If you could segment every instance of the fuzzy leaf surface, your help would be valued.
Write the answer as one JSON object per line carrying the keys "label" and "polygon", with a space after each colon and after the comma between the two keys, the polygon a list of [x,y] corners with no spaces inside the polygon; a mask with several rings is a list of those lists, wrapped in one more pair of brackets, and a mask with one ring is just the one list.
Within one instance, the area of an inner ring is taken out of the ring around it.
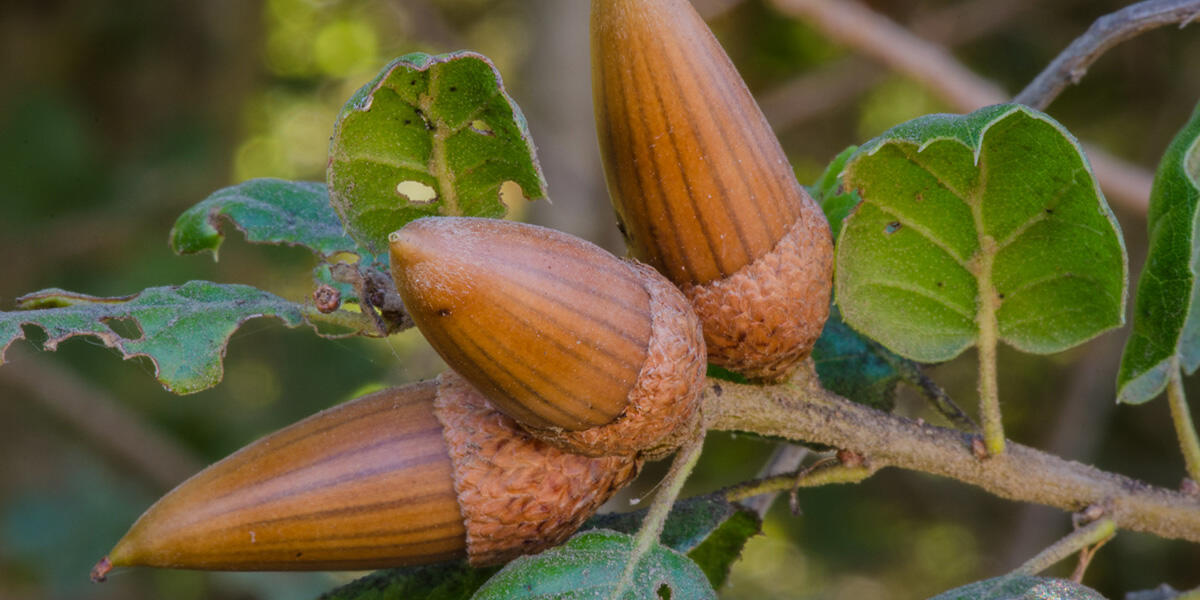
{"label": "fuzzy leaf surface", "polygon": [[930,600],[1105,600],[1100,594],[1091,589],[1068,580],[1023,576],[1007,576],[978,582],[938,595]]}
{"label": "fuzzy leaf surface", "polygon": [[338,117],[331,145],[327,177],[333,204],[353,238],[375,255],[384,253],[388,234],[417,218],[435,215],[501,217],[507,212],[501,197],[502,184],[511,181],[519,185],[529,200],[545,197],[545,184],[523,114],[505,91],[499,74],[487,58],[469,51],[442,55],[410,54],[393,61],[348,101]]}
{"label": "fuzzy leaf surface", "polygon": [[216,260],[224,235],[220,229],[222,220],[226,220],[242,232],[250,243],[300,246],[308,248],[323,258],[342,252],[357,252],[356,244],[345,232],[340,220],[330,205],[326,185],[318,182],[301,182],[276,179],[254,179],[218,191],[186,211],[178,218],[170,234],[171,247],[177,254],[189,254],[209,251]]}
{"label": "fuzzy leaf surface", "polygon": [[895,127],[861,148],[847,165],[843,181],[863,199],[844,224],[837,248],[835,294],[845,322],[899,354],[921,362],[940,362],[953,358],[975,343],[979,334],[983,294],[995,305],[994,324],[999,339],[1027,353],[1050,354],[1076,345],[1123,323],[1128,270],[1126,253],[1117,222],[1104,199],[1077,140],[1049,116],[1021,105],[995,105],[967,115],[929,115]]}
{"label": "fuzzy leaf surface", "polygon": [[[602,600],[612,597],[621,578],[635,543],[631,536],[613,531],[593,530],[576,536],[562,545],[537,555],[518,558],[505,567],[477,592],[473,600],[528,600],[539,599],[578,600]],[[621,596],[621,600],[660,600],[664,597],[694,600],[715,599],[716,595],[702,570],[685,555],[660,545],[654,545],[635,567],[633,580]],[[663,588],[669,591],[669,596],[663,595]]]}
{"label": "fuzzy leaf surface", "polygon": [[1118,401],[1139,405],[1160,395],[1166,386],[1172,369],[1182,368],[1191,375],[1200,365],[1200,280],[1197,276],[1200,265],[1200,121],[1200,104],[1190,119],[1168,148],[1160,164],[1152,190],[1148,215],[1149,247],[1146,263],[1138,284],[1131,334],[1124,351],[1118,377]]}
{"label": "fuzzy leaf surface", "polygon": [[[78,336],[90,336],[117,350],[127,359],[139,356],[147,357],[155,364],[156,379],[168,390],[180,394],[199,392],[218,384],[223,376],[223,358],[231,335],[246,321],[260,317],[275,317],[291,328],[305,323],[300,306],[267,292],[249,286],[193,281],[180,286],[150,288],[129,297],[103,298],[52,289],[18,298],[16,312],[0,312],[0,365],[8,347],[18,339],[24,338],[23,325],[37,326],[46,332],[45,350],[54,350],[61,341]],[[139,337],[125,337],[111,326],[115,321],[137,326]]]}

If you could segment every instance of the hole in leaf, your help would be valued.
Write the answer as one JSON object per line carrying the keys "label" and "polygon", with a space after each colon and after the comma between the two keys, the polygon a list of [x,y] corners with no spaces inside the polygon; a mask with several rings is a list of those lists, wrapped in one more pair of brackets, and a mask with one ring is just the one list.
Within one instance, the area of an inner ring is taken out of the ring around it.
{"label": "hole in leaf", "polygon": [[670,600],[672,597],[672,591],[667,584],[662,584],[657,590],[657,596],[664,600]]}
{"label": "hole in leaf", "polygon": [[522,187],[514,181],[506,181],[501,185],[499,193],[500,200],[505,206],[509,215],[522,208],[526,199],[527,199]]}
{"label": "hole in leaf", "polygon": [[143,337],[143,333],[140,326],[135,319],[128,317],[109,317],[101,320],[112,331],[123,339],[132,340],[136,340]]}
{"label": "hole in leaf", "polygon": [[477,119],[471,122],[470,129],[475,132],[482,135],[491,136],[495,135],[494,131],[486,122]]}
{"label": "hole in leaf", "polygon": [[885,233],[888,235],[892,235],[898,231],[902,228],[902,224],[898,221],[895,221],[888,224],[885,229]]}
{"label": "hole in leaf", "polygon": [[421,204],[427,204],[432,202],[437,199],[437,193],[435,189],[428,185],[417,181],[410,180],[399,183],[396,189],[398,194],[402,196],[411,202]]}

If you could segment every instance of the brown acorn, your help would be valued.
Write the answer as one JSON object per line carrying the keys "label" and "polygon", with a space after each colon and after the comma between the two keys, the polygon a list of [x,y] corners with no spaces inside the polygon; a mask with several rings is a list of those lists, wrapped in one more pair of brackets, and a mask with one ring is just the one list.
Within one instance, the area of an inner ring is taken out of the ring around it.
{"label": "brown acorn", "polygon": [[656,267],[684,291],[701,319],[710,362],[758,379],[775,380],[785,377],[798,361],[809,355],[828,315],[832,273],[832,237],[823,213],[797,181],[775,135],[727,55],[688,0],[593,0],[591,20],[594,98],[598,132],[611,198],[634,257]]}
{"label": "brown acorn", "polygon": [[431,563],[467,556],[474,565],[496,564],[555,545],[565,539],[613,493],[636,475],[641,462],[629,457],[587,458],[562,451],[534,438],[496,410],[462,378],[449,371],[436,381],[386,390],[331,408],[249,445],[184,482],[148,509],[93,572],[93,578],[101,581],[111,568],[134,565],[192,569],[233,570],[356,570]]}
{"label": "brown acorn", "polygon": [[646,453],[655,456],[672,451],[698,417],[698,397],[705,372],[705,352],[698,320],[680,292],[653,269],[635,262],[619,259],[594,245],[564,233],[527,224],[477,218],[428,218],[415,221],[390,236],[392,272],[398,291],[415,323],[442,358],[500,409],[543,439],[586,455]]}

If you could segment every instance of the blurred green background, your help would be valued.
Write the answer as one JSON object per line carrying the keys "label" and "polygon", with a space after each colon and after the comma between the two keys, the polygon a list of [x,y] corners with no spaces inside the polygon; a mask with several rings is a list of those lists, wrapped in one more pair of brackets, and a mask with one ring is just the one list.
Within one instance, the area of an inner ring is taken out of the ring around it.
{"label": "blurred green background", "polygon": [[[197,279],[255,284],[298,301],[311,293],[310,258],[303,250],[252,247],[232,233],[217,263],[206,257],[173,257],[165,241],[177,214],[217,189],[256,176],[322,180],[328,140],[340,104],[390,58],[413,51],[477,50],[493,58],[529,119],[554,200],[527,206],[522,218],[575,233],[619,252],[621,245],[600,175],[591,113],[586,35],[588,3],[581,0],[205,0],[13,0],[0,5],[0,294],[0,311],[23,293],[51,286],[108,296]],[[191,473],[256,438],[373,386],[430,377],[441,367],[414,330],[386,341],[327,341],[259,319],[234,336],[221,386],[189,397],[176,397],[159,388],[146,361],[125,362],[90,339],[66,342],[55,355],[36,352],[39,331],[13,346],[0,373],[0,599],[311,599],[351,574],[210,574],[145,570],[118,571],[104,586],[88,583],[87,571],[152,500]],[[1011,569],[1071,528],[1069,517],[1059,511],[1001,501],[962,485],[913,473],[887,472],[860,486],[804,491],[798,518],[780,501],[722,592],[724,598],[914,599]],[[835,153],[910,117],[948,109],[916,83],[867,62],[808,25],[782,14],[767,0],[696,0],[766,109],[803,181],[811,180]],[[1176,487],[1183,471],[1164,402],[1136,408],[1114,406],[1113,383],[1124,329],[1060,356],[1039,358],[1001,352],[1001,391],[1011,438],[1163,486]],[[1137,165],[1150,169],[1200,96],[1200,28],[1158,30],[1116,48],[1049,109],[1074,132]],[[934,39],[954,44],[956,56],[1009,91],[1017,91],[1095,18],[1124,4],[1112,1],[876,0],[872,7]],[[1168,582],[1181,590],[1200,585],[1200,547],[1124,532],[1101,552],[1086,581],[1110,597]],[[762,441],[714,434],[688,493],[701,493],[754,476],[772,449]],[[966,407],[974,404],[974,358],[970,356],[931,371]],[[1136,272],[1144,256],[1144,215],[1118,211]],[[653,466],[633,490],[613,503],[618,508],[647,493],[663,470]],[[915,397],[905,393],[899,410],[932,419]]]}

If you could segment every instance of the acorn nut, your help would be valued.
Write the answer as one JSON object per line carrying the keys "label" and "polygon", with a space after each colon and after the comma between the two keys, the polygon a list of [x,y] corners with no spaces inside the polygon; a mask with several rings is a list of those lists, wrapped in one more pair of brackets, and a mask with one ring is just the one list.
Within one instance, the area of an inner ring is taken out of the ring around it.
{"label": "acorn nut", "polygon": [[101,581],[112,567],[136,565],[193,569],[246,570],[356,570],[431,563],[467,556],[474,565],[496,564],[561,543],[614,492],[637,475],[641,462],[629,457],[589,458],[561,451],[534,438],[489,405],[481,395],[452,371],[437,380],[378,392],[331,408],[253,443],[187,480],[148,509],[93,572],[93,578]]}
{"label": "acorn nut", "polygon": [[761,380],[778,380],[787,376],[797,362],[809,355],[828,315],[832,274],[832,236],[821,210],[797,181],[776,137],[727,55],[688,0],[593,0],[591,19],[594,100],[598,134],[611,197],[633,256],[657,268],[683,290],[701,319],[710,362]]}
{"label": "acorn nut", "polygon": [[705,350],[698,320],[680,291],[650,267],[615,257],[593,244],[560,232],[532,225],[491,219],[438,217],[415,220],[390,237],[392,273],[398,290],[414,322],[443,359],[498,407],[543,440],[591,456],[640,453],[653,458],[669,453],[682,441],[698,418],[698,400],[705,373]]}

